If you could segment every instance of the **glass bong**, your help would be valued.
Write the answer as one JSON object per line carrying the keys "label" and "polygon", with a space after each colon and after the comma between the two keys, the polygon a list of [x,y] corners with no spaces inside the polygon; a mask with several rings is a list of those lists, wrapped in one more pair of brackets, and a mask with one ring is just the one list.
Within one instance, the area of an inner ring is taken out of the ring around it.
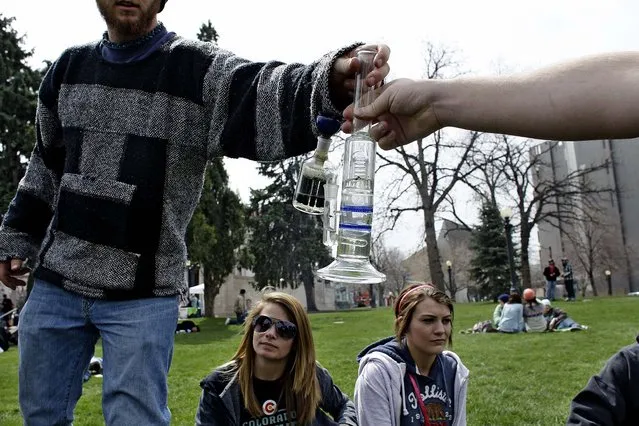
{"label": "glass bong", "polygon": [[[318,117],[317,123],[319,132],[318,145],[313,157],[303,164],[293,204],[299,210],[312,214],[322,214],[324,233],[323,241],[325,245],[336,248],[335,260],[329,265],[317,271],[317,276],[325,280],[353,284],[374,284],[384,282],[387,277],[375,269],[370,262],[376,144],[369,135],[371,122],[355,119],[353,134],[346,139],[344,149],[341,193],[338,201],[337,170],[326,160],[331,137],[339,128],[339,121],[324,117]],[[362,49],[356,53],[361,67],[356,76],[355,96],[354,103],[355,108],[366,106],[373,101],[373,89],[366,84],[366,76],[373,70],[374,50]]]}

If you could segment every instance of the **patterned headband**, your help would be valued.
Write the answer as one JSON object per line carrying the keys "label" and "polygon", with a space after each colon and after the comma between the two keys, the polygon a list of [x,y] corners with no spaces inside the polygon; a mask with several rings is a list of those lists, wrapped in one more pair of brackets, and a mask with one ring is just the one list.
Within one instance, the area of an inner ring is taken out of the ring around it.
{"label": "patterned headband", "polygon": [[396,317],[398,316],[401,311],[402,305],[405,298],[410,294],[416,291],[417,290],[427,288],[427,287],[434,288],[431,284],[422,284],[415,287],[408,291],[402,296],[397,305],[397,309],[395,313]]}

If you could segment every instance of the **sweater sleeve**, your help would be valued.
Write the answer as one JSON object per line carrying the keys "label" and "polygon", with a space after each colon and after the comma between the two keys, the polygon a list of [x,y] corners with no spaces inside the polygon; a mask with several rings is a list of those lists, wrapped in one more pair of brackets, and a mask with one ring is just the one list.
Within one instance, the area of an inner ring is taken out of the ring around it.
{"label": "sweater sleeve", "polygon": [[499,325],[499,323],[501,319],[503,308],[504,307],[498,304],[495,308],[493,315],[493,325],[496,329]]}
{"label": "sweater sleeve", "polygon": [[7,258],[34,259],[38,252],[52,218],[61,175],[64,167],[65,155],[61,127],[57,112],[57,101],[59,89],[59,77],[63,71],[65,59],[64,55],[52,65],[46,74],[40,86],[36,116],[36,143],[31,155],[27,169],[19,184],[15,195],[11,202],[0,227],[0,257]]}
{"label": "sweater sleeve", "polygon": [[393,416],[397,408],[392,406],[392,402],[391,395],[395,392],[399,394],[400,389],[392,389],[392,380],[388,377],[388,373],[381,364],[374,362],[368,362],[363,368],[358,377],[355,385],[354,398],[359,422],[363,425],[392,426],[396,424]]}
{"label": "sweater sleeve", "polygon": [[220,409],[220,405],[216,400],[220,398],[214,398],[211,394],[204,390],[201,395],[196,414],[195,425],[198,426],[216,426],[224,424],[226,422],[220,422],[222,415],[222,410]]}
{"label": "sweater sleeve", "polygon": [[316,149],[316,132],[315,117],[321,113],[341,116],[341,111],[347,105],[334,105],[330,91],[329,78],[335,61],[342,55],[360,44],[354,44],[326,55],[310,65],[281,63],[276,61],[264,62],[251,62],[222,49],[214,48],[210,65],[204,78],[203,89],[204,104],[210,115],[210,125],[208,139],[208,157],[226,156],[262,161],[272,161],[299,155]]}
{"label": "sweater sleeve", "polygon": [[567,420],[567,425],[611,425],[630,424],[632,419],[627,418],[627,413],[632,412],[631,406],[637,409],[639,397],[639,378],[636,374],[639,370],[639,347],[635,344],[632,350],[628,348],[620,351],[609,360],[599,374],[592,377],[588,382],[585,388],[575,396],[571,403],[569,416]]}

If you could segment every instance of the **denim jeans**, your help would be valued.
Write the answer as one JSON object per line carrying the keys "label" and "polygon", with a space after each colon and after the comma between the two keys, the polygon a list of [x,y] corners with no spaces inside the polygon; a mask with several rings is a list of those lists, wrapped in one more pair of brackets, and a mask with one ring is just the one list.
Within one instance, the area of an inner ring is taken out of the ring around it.
{"label": "denim jeans", "polygon": [[105,301],[83,297],[37,279],[21,314],[19,333],[19,401],[25,425],[33,426],[48,425],[70,425],[73,420],[73,411],[82,392],[83,375],[93,354],[96,343],[101,336],[103,349],[103,378],[102,401],[104,418],[107,425],[168,425],[170,421],[167,378],[172,356],[175,330],[178,316],[178,296],[121,301]]}
{"label": "denim jeans", "polygon": [[555,295],[556,281],[547,281],[546,288],[546,293],[545,297],[550,300],[555,300]]}
{"label": "denim jeans", "polygon": [[572,279],[565,279],[564,282],[566,290],[566,297],[570,300],[575,300],[575,295],[574,280]]}
{"label": "denim jeans", "polygon": [[557,326],[558,330],[570,328],[579,326],[579,324],[575,322],[572,318],[568,317],[565,318],[565,319],[560,322]]}

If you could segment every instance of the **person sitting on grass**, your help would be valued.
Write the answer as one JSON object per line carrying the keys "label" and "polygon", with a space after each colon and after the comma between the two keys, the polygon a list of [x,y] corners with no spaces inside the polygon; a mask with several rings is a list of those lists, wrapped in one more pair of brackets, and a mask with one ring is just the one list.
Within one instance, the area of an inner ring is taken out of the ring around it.
{"label": "person sitting on grass", "polygon": [[568,316],[566,312],[558,308],[552,306],[551,301],[547,299],[543,299],[541,303],[544,307],[544,317],[547,322],[549,331],[579,331],[588,329],[588,327],[578,323]]}
{"label": "person sitting on grass", "polygon": [[507,303],[509,299],[509,295],[504,293],[505,294],[501,294],[498,298],[498,304],[495,308],[495,309],[493,313],[493,318],[492,325],[496,330],[499,326],[503,312],[503,308],[506,303]]}
{"label": "person sitting on grass", "polygon": [[529,332],[545,332],[547,329],[547,323],[544,317],[544,306],[540,303],[536,297],[535,291],[531,288],[526,288],[523,293],[525,303],[523,306],[523,314],[526,330]]}
{"label": "person sitting on grass", "polygon": [[499,332],[508,333],[515,333],[525,331],[525,325],[523,317],[523,309],[521,296],[517,293],[512,293],[509,297],[508,302],[503,306],[502,315],[498,328],[497,328]]}
{"label": "person sitting on grass", "polygon": [[279,292],[263,294],[261,301],[250,311],[245,323],[245,330],[240,345],[231,361],[219,367],[200,383],[203,390],[196,416],[196,425],[222,426],[231,425],[287,425],[292,424],[316,426],[327,425],[358,426],[354,403],[334,384],[329,372],[317,363],[309,318],[300,302],[292,296]]}
{"label": "person sitting on grass", "polygon": [[444,349],[452,345],[453,302],[445,293],[427,284],[408,286],[398,296],[395,306],[395,335],[371,344],[358,355],[359,369],[354,394],[358,417],[362,425],[391,426],[414,425],[466,425],[466,397],[469,371],[455,353]]}
{"label": "person sitting on grass", "polygon": [[461,334],[478,333],[496,332],[499,330],[497,328],[501,319],[503,307],[510,297],[506,294],[501,294],[498,298],[498,304],[495,308],[492,320],[486,320],[480,321],[474,324],[472,328],[460,331]]}

